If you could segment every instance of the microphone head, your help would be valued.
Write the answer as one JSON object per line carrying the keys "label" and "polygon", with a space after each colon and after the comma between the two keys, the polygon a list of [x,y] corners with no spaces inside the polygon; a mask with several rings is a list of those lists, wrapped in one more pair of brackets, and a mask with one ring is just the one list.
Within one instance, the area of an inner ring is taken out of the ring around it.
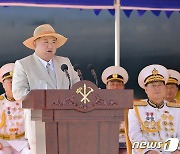
{"label": "microphone head", "polygon": [[92,64],[88,64],[87,68],[91,71],[93,68],[94,70],[94,65]]}
{"label": "microphone head", "polygon": [[66,70],[68,70],[68,66],[66,64],[62,64],[61,66],[61,70],[64,72]]}
{"label": "microphone head", "polygon": [[78,68],[80,71],[80,65],[79,64],[75,64],[74,67],[74,69],[77,73]]}

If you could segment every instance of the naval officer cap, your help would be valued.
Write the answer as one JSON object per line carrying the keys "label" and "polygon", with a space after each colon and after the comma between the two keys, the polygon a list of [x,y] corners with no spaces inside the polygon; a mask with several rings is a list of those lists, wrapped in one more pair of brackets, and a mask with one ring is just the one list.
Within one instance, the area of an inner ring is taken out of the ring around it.
{"label": "naval officer cap", "polygon": [[14,63],[10,63],[3,65],[0,69],[0,82],[2,83],[5,79],[10,78],[12,78],[13,74],[14,67]]}
{"label": "naval officer cap", "polygon": [[164,66],[156,64],[151,65],[147,66],[144,69],[143,68],[139,74],[138,79],[138,83],[141,88],[145,89],[145,87],[148,83],[160,81],[164,82],[166,85],[168,78],[168,72],[166,68]]}
{"label": "naval officer cap", "polygon": [[180,85],[180,73],[178,71],[170,69],[168,69],[169,78],[168,79],[167,84],[176,84],[177,86]]}
{"label": "naval officer cap", "polygon": [[123,82],[125,84],[127,83],[128,79],[128,74],[126,70],[122,67],[118,66],[111,66],[107,68],[103,71],[103,72],[101,77],[104,84],[107,84],[108,81],[117,80]]}

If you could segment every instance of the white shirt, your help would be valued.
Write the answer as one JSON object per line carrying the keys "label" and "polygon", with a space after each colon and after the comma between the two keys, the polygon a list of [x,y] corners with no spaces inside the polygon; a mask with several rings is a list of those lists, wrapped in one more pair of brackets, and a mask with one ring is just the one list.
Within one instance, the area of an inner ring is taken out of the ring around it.
{"label": "white shirt", "polygon": [[54,66],[52,58],[49,62],[47,62],[39,57],[35,54],[38,58],[44,67],[46,68],[47,64],[49,63],[50,64],[50,68],[55,72],[54,70]]}

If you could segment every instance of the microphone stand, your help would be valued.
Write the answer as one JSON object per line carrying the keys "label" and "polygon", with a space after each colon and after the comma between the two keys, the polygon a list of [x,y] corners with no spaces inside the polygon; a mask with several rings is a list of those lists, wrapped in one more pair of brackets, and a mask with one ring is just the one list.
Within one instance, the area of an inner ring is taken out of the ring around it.
{"label": "microphone stand", "polygon": [[96,74],[94,70],[95,69],[91,69],[91,72],[95,80],[96,84],[97,88],[98,86],[98,79]]}
{"label": "microphone stand", "polygon": [[65,70],[64,70],[69,81],[69,90],[71,87],[71,83],[70,76],[66,68]]}

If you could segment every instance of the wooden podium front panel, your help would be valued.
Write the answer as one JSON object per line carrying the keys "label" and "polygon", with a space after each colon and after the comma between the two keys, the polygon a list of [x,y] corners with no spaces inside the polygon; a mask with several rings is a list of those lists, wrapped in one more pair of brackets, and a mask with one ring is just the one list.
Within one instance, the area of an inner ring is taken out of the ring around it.
{"label": "wooden podium front panel", "polygon": [[[62,123],[58,125],[59,146],[59,154],[97,154],[98,147],[97,140],[98,133],[97,124],[96,122],[80,122],[82,123],[75,122],[67,123],[69,122],[62,124]],[[92,150],[89,150],[90,149]]]}
{"label": "wooden podium front panel", "polygon": [[47,122],[45,123],[46,135],[45,133],[46,137],[46,145],[48,145],[50,146],[46,146],[46,154],[59,154],[58,151],[58,132],[57,127],[58,129],[58,123],[52,122]]}
{"label": "wooden podium front panel", "polygon": [[117,154],[119,152],[119,148],[117,148],[119,145],[119,135],[116,134],[118,134],[117,131],[119,131],[119,122],[115,122],[111,121],[113,122],[101,122],[100,125],[100,150],[99,154]]}
{"label": "wooden podium front panel", "polygon": [[35,90],[31,91],[23,101],[23,108],[33,109],[32,116],[32,120],[45,122],[46,146],[46,154],[118,154],[119,147],[118,143],[119,139],[119,124],[123,117],[123,110],[125,109],[132,108],[133,96],[133,90],[111,90],[99,89],[92,83],[88,81],[82,81],[77,83],[69,90],[65,89],[57,90]]}
{"label": "wooden podium front panel", "polygon": [[[117,154],[118,152],[118,138],[117,131],[119,128],[118,122],[101,122],[89,121],[85,121],[80,123],[78,122],[69,122],[59,123],[58,126],[58,136],[59,150],[59,154]],[[117,127],[115,129],[114,125],[115,126]]]}

